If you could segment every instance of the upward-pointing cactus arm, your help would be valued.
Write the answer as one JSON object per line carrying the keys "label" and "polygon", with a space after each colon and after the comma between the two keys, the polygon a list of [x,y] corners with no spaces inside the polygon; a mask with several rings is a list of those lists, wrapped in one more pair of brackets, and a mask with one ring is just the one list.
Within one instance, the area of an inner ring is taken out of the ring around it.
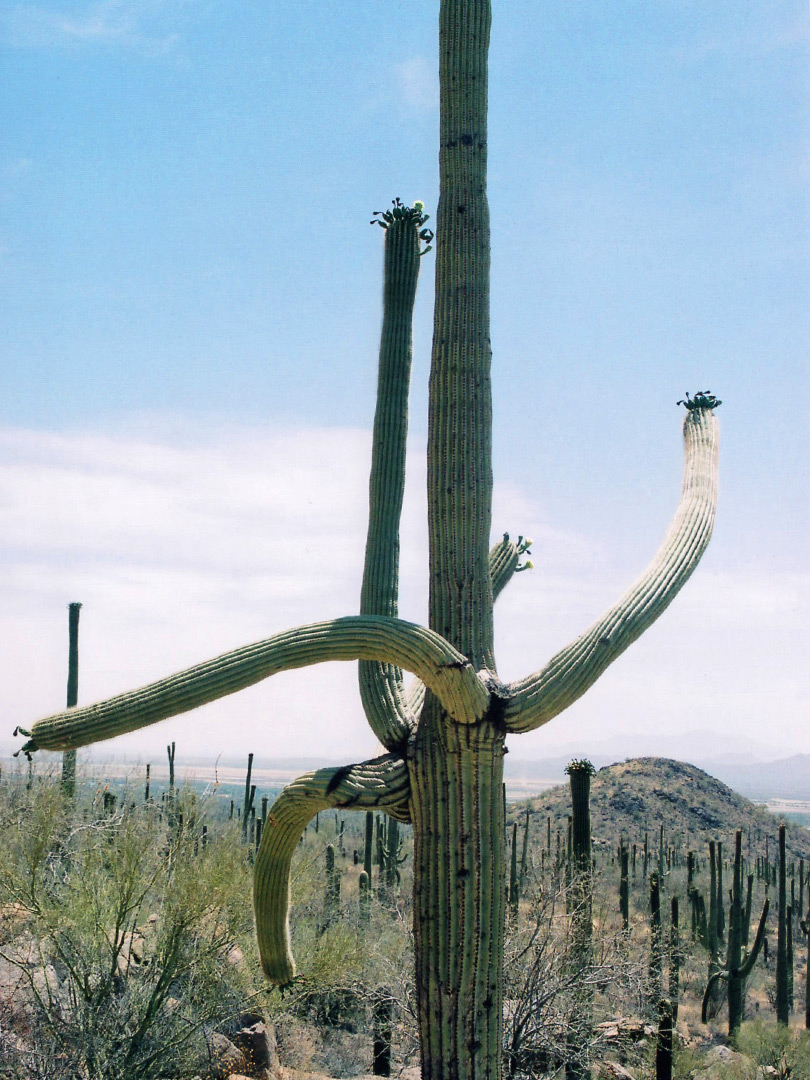
{"label": "upward-pointing cactus arm", "polygon": [[379,808],[403,821],[409,821],[408,804],[410,789],[407,767],[402,759],[390,754],[361,764],[335,769],[323,769],[304,775],[284,789],[272,807],[263,831],[254,871],[254,906],[257,936],[262,967],[267,977],[277,984],[285,985],[295,977],[295,965],[291,950],[288,924],[290,867],[293,853],[306,826],[316,813],[330,807],[361,810]]}
{"label": "upward-pointing cactus arm", "polygon": [[718,432],[712,406],[689,408],[683,426],[685,450],[684,474],[681,498],[677,511],[662,545],[648,568],[619,602],[585,633],[552,658],[542,670],[509,686],[504,719],[508,732],[529,731],[546,723],[582,696],[611,663],[659,617],[691,575],[706,548],[712,532],[716,508]]}
{"label": "upward-pointing cactus arm", "polygon": [[[394,209],[376,216],[385,231],[383,312],[369,487],[369,519],[360,609],[362,615],[398,616],[399,536],[404,491],[408,414],[408,397],[412,355],[412,323],[420,261],[420,227],[425,221],[419,203],[416,208],[404,207],[396,199]],[[376,661],[359,662],[359,687],[366,717],[377,738],[389,751],[404,746],[414,722],[405,700],[402,672],[398,667]]]}
{"label": "upward-pointing cactus arm", "polygon": [[84,707],[64,711],[36,722],[22,751],[29,752],[39,749],[60,750],[87,745],[123,734],[190,710],[254,684],[279,672],[329,661],[383,660],[418,674],[453,717],[464,723],[473,723],[485,713],[490,694],[465,658],[436,632],[395,618],[353,616],[303,626],[236,650],[139,689]]}
{"label": "upward-pointing cactus arm", "polygon": [[[517,542],[511,540],[509,534],[504,534],[503,539],[494,545],[489,552],[489,564],[492,583],[493,599],[497,599],[506,586],[517,573],[532,566],[531,562],[520,564],[520,557],[525,554],[530,554],[529,549],[532,542],[521,536]],[[415,678],[408,688],[407,695],[407,707],[410,714],[416,718],[420,715],[425,695],[425,684],[420,680]]]}

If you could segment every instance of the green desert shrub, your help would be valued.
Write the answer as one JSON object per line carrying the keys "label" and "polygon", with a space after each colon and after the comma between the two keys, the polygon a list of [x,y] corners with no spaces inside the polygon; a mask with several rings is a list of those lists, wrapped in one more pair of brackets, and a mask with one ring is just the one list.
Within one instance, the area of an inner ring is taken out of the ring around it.
{"label": "green desert shrub", "polygon": [[777,1080],[810,1080],[810,1032],[793,1030],[785,1026],[756,1019],[742,1024],[736,1040],[738,1050],[753,1061],[760,1071],[764,1069]]}
{"label": "green desert shrub", "polygon": [[5,1020],[19,1035],[4,1046],[3,1077],[85,1077],[89,1080],[148,1080],[152,1077],[189,1077],[207,1071],[207,1063],[221,1048],[215,1037],[239,1025],[239,1018],[263,985],[253,953],[250,869],[243,846],[226,829],[202,844],[201,823],[204,811],[194,800],[180,801],[168,813],[155,806],[140,804],[111,815],[100,800],[74,809],[52,781],[5,791],[0,826],[0,906],[7,917],[0,945],[0,958],[18,977],[14,1016]]}

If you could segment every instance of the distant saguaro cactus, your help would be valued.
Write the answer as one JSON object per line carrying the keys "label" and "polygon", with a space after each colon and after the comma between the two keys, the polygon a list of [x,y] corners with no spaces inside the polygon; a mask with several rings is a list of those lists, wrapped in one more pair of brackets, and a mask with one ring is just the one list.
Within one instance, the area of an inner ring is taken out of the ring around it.
{"label": "distant saguaro cactus", "polygon": [[789,1023],[789,986],[787,956],[787,911],[786,888],[786,827],[783,822],[778,829],[778,911],[777,934],[776,979],[776,1008],[777,1022],[786,1027]]}
{"label": "distant saguaro cactus", "polygon": [[[264,970],[274,982],[289,983],[295,971],[287,934],[289,865],[299,834],[313,814],[329,807],[380,810],[414,825],[414,931],[422,1080],[495,1078],[500,1074],[503,1010],[501,977],[505,914],[505,820],[502,793],[505,738],[539,728],[580,698],[616,658],[658,618],[691,575],[710,539],[716,504],[717,399],[704,390],[686,398],[684,479],[679,506],[663,544],[637,582],[599,620],[532,674],[507,684],[499,678],[494,654],[493,601],[519,568],[528,543],[505,538],[491,550],[492,456],[491,357],[489,318],[490,232],[486,189],[488,62],[491,0],[441,0],[439,13],[440,115],[434,335],[429,386],[427,453],[428,465],[429,581],[428,628],[398,619],[399,521],[402,507],[413,301],[425,232],[424,206],[399,204],[375,218],[385,231],[382,341],[372,451],[368,540],[359,614],[298,627],[208,661],[145,688],[41,720],[34,726],[24,750],[73,748],[132,731],[244,688],[278,672],[333,660],[361,661],[361,694],[368,722],[387,752],[373,761],[309,774],[290,785],[275,804],[256,859],[254,885],[257,936]],[[414,673],[422,684],[406,691],[402,670]]]}
{"label": "distant saguaro cactus", "polygon": [[[71,708],[77,706],[78,696],[79,654],[79,621],[82,604],[78,602],[69,603],[69,639],[68,672],[66,699],[66,707]],[[74,748],[63,751],[61,785],[66,796],[72,798],[75,793],[77,752]]]}
{"label": "distant saguaro cactus", "polygon": [[649,981],[650,993],[654,1002],[660,996],[661,990],[664,948],[661,917],[660,894],[660,881],[658,873],[654,871],[650,876],[650,938]]}
{"label": "distant saguaro cactus", "polygon": [[623,843],[620,850],[620,912],[622,920],[622,928],[625,932],[629,930],[629,851]]}
{"label": "distant saguaro cactus", "polygon": [[726,961],[721,967],[715,956],[714,963],[715,969],[710,975],[703,998],[702,1013],[703,1023],[707,1022],[709,1005],[715,985],[722,979],[728,983],[729,1036],[733,1038],[739,1029],[744,1015],[745,985],[755,963],[764,940],[769,901],[765,899],[755,940],[749,953],[744,953],[744,931],[745,909],[742,897],[742,831],[738,830],[735,836],[735,852]]}

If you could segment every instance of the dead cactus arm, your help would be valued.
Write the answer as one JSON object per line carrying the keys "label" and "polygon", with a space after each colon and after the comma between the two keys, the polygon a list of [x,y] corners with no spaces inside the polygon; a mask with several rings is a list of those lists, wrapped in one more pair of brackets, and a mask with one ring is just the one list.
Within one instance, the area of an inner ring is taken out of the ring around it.
{"label": "dead cactus arm", "polygon": [[254,906],[257,936],[262,966],[267,977],[277,984],[285,985],[295,977],[295,965],[291,950],[288,925],[290,868],[293,854],[304,829],[317,812],[332,807],[357,810],[382,809],[399,820],[409,821],[408,804],[410,789],[407,767],[402,759],[389,754],[364,763],[340,768],[323,769],[304,775],[285,788],[273,805],[263,832],[254,870]]}
{"label": "dead cactus arm", "polygon": [[305,625],[236,650],[139,689],[85,707],[68,710],[43,719],[33,725],[30,741],[22,750],[29,752],[38,749],[58,750],[87,745],[136,730],[233,693],[282,671],[329,661],[382,660],[415,672],[460,723],[475,723],[485,712],[490,694],[467,660],[436,632],[392,617],[353,616],[326,622]]}
{"label": "dead cactus arm", "polygon": [[518,732],[532,730],[546,723],[582,696],[612,662],[660,616],[694,571],[709,541],[714,521],[717,490],[717,422],[710,407],[689,409],[684,422],[685,463],[681,500],[664,542],[648,568],[619,602],[585,633],[552,658],[542,670],[510,685],[505,720],[508,732]]}

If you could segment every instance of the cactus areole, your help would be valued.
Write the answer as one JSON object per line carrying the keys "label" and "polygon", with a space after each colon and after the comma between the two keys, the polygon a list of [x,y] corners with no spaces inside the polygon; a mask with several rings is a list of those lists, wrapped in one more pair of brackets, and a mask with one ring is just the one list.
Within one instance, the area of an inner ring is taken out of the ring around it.
{"label": "cactus areole", "polygon": [[[397,611],[399,530],[404,474],[412,311],[423,246],[431,240],[421,203],[408,208],[395,199],[392,210],[375,215],[385,234],[384,307],[370,485],[370,514],[360,614],[286,631],[130,693],[39,720],[28,733],[25,751],[82,746],[145,726],[243,688],[280,671],[330,660],[360,661],[360,691],[368,722],[387,752],[373,761],[308,774],[289,785],[272,808],[256,859],[254,889],[257,935],[267,977],[284,985],[296,976],[287,927],[289,862],[305,824],[325,807],[381,810],[414,826],[414,922],[423,1080],[497,1078],[501,1071],[505,837],[502,785],[506,736],[537,729],[575,702],[601,674],[664,610],[693,571],[711,536],[716,500],[716,399],[703,392],[686,402],[684,479],[680,504],[660,550],[635,584],[602,618],[535,672],[508,685],[498,679],[493,646],[493,599],[519,569],[529,542],[505,537],[489,551],[492,480],[489,303],[490,240],[486,182],[487,136],[487,61],[490,20],[489,0],[442,0],[440,12],[440,195],[436,228],[436,299],[429,402],[428,471],[430,588],[428,628],[401,621]],[[406,687],[403,671],[418,676]]]}

